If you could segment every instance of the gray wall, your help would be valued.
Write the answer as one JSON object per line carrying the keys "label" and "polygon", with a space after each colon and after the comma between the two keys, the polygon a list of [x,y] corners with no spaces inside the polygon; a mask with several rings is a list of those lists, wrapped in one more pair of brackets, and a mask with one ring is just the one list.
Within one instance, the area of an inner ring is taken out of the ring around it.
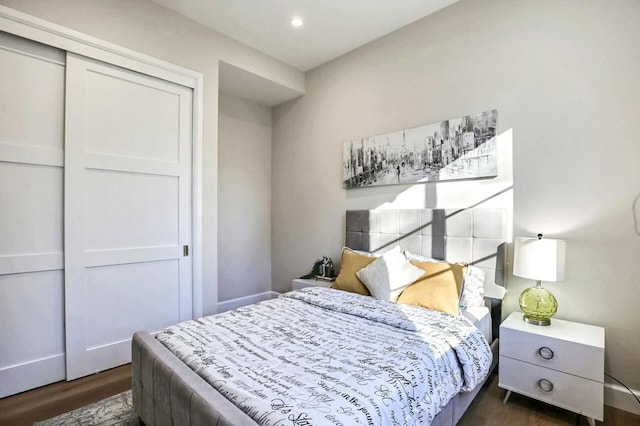
{"label": "gray wall", "polygon": [[219,157],[218,180],[219,184],[218,203],[218,302],[270,291],[271,289],[271,109],[233,96],[221,94],[219,98]]}
{"label": "gray wall", "polygon": [[162,7],[145,0],[0,0],[1,4],[43,19],[182,66],[200,72],[204,75],[203,124],[203,294],[205,313],[212,313],[217,309],[218,247],[218,204],[218,64],[221,60],[297,91],[304,91],[304,75],[297,70],[275,59],[235,41]]}
{"label": "gray wall", "polygon": [[[637,115],[640,110],[640,3],[636,0],[599,1],[464,0],[307,73],[307,95],[273,109],[273,224],[272,229],[273,289],[287,291],[291,279],[306,272],[315,258],[329,254],[337,261],[343,241],[344,211],[351,208],[402,207],[448,207],[452,204],[470,205],[489,197],[489,203],[513,207],[514,236],[529,236],[539,232],[568,241],[565,282],[547,284],[559,301],[558,317],[606,326],[606,370],[636,389],[640,389],[640,350],[638,304],[640,297],[640,234],[634,222],[633,204],[640,192],[640,128]],[[343,142],[485,110],[497,108],[501,150],[509,153],[498,180],[367,188],[347,191],[341,188],[341,163]],[[518,294],[533,282],[510,276],[504,315],[518,308]]]}

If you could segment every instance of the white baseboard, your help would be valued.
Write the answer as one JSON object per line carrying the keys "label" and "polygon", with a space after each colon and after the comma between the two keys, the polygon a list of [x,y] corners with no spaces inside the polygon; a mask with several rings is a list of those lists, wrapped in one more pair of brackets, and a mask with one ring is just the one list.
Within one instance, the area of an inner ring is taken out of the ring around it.
{"label": "white baseboard", "polygon": [[[604,400],[606,405],[632,413],[640,415],[640,405],[629,391],[623,387],[616,384],[605,383],[604,388]],[[640,396],[640,391],[633,389],[634,394]]]}
{"label": "white baseboard", "polygon": [[217,306],[217,312],[219,313],[231,310],[240,307],[260,302],[261,301],[272,299],[278,297],[280,293],[273,291],[266,291],[268,292],[259,293],[251,295],[233,299],[227,301],[219,302]]}

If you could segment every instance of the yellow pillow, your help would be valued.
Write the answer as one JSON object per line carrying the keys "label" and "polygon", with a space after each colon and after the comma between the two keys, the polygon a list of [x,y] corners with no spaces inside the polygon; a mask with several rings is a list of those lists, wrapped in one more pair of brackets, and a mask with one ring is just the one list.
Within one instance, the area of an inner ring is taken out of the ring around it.
{"label": "yellow pillow", "polygon": [[358,271],[374,261],[377,257],[366,256],[355,252],[345,247],[342,253],[342,263],[340,271],[336,279],[331,288],[369,296],[370,293],[366,286],[360,281],[356,275]]}
{"label": "yellow pillow", "polygon": [[455,315],[459,314],[458,304],[460,297],[467,265],[460,263],[453,264],[442,262],[425,262],[411,261],[412,264],[424,270],[425,274],[419,279],[404,290],[397,300],[397,303],[415,305]]}

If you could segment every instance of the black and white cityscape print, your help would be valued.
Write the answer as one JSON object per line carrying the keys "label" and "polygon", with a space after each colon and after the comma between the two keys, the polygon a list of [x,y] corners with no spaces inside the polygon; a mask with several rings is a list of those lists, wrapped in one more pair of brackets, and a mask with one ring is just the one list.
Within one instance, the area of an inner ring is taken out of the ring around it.
{"label": "black and white cityscape print", "polygon": [[343,159],[343,188],[353,188],[373,186],[487,177],[497,176],[497,149],[496,144],[497,110],[491,110],[480,113],[385,134],[353,140],[344,144]]}

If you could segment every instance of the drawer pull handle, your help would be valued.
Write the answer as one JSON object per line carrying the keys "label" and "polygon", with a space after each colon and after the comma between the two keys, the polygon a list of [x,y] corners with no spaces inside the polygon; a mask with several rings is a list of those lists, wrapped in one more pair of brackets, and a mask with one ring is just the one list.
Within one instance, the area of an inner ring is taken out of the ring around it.
{"label": "drawer pull handle", "polygon": [[539,379],[537,383],[539,388],[543,391],[546,392],[550,392],[552,391],[554,386],[552,382],[546,379]]}
{"label": "drawer pull handle", "polygon": [[541,347],[540,349],[539,347],[538,353],[542,359],[549,360],[553,358],[554,354],[553,350],[548,347]]}

